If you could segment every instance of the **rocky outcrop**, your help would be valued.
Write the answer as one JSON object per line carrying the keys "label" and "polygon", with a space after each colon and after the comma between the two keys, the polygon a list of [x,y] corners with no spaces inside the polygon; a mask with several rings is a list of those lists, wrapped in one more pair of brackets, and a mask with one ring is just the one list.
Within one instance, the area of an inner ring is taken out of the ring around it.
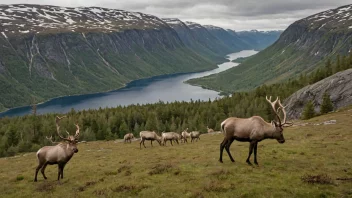
{"label": "rocky outcrop", "polygon": [[286,99],[285,101],[287,112],[287,116],[291,119],[296,119],[301,117],[301,114],[305,105],[308,101],[312,101],[314,105],[316,112],[320,112],[320,106],[322,102],[323,95],[326,91],[330,96],[330,98],[333,104],[335,109],[347,106],[352,104],[352,68],[344,71],[337,73],[316,83],[312,85],[309,85],[299,90]]}

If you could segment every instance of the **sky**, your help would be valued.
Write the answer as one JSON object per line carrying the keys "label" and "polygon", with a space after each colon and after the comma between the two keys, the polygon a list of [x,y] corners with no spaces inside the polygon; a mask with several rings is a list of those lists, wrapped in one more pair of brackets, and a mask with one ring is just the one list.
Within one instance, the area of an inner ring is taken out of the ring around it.
{"label": "sky", "polygon": [[120,9],[130,11],[135,11],[154,15],[161,18],[178,18],[183,21],[191,21],[199,23],[203,25],[213,25],[228,29],[236,30],[236,31],[257,29],[258,30],[285,30],[289,25],[295,21],[313,14],[329,9],[349,4],[351,4],[351,0],[194,0],[104,0],[60,0],[56,1],[48,0],[0,0],[0,4],[23,4],[21,3],[34,4],[53,5],[70,7],[87,6],[93,6]]}

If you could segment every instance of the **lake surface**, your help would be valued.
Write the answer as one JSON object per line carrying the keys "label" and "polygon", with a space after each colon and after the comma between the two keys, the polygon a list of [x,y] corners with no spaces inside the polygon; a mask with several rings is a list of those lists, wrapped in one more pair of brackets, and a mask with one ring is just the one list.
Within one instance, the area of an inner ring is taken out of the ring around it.
{"label": "lake surface", "polygon": [[[194,78],[198,78],[223,71],[238,65],[238,63],[226,62],[219,65],[219,67],[213,70],[203,72],[166,75],[133,81],[129,83],[126,87],[110,92],[72,96],[66,96],[53,99],[41,104],[37,105],[37,114],[54,113],[67,113],[73,108],[77,111],[87,109],[95,109],[109,107],[123,106],[133,104],[138,104],[155,103],[161,100],[165,102],[198,100],[213,100],[220,97],[216,91],[204,89],[200,87],[185,84],[184,81]],[[14,108],[4,112],[0,113],[0,117],[9,116],[9,117],[26,115],[31,113],[31,106],[26,106],[24,107]],[[258,51],[250,50],[244,50],[236,53],[229,54],[226,58],[230,61],[240,57],[247,57],[256,54]]]}

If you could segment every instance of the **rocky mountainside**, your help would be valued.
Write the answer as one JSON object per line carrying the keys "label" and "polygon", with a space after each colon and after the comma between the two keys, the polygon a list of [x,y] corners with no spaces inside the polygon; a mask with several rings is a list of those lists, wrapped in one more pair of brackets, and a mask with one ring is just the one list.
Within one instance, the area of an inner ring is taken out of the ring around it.
{"label": "rocky mountainside", "polygon": [[[223,62],[227,60],[223,57],[227,54],[235,51],[236,50],[227,49],[227,47],[222,43],[214,37],[209,36],[212,38],[207,41],[206,39],[201,39],[199,35],[197,35],[197,31],[192,31],[185,23],[178,19],[174,18],[164,18],[163,21],[169,25],[169,26],[175,30],[182,41],[186,46],[199,53],[203,56],[207,58],[216,62]],[[198,24],[200,28],[205,29],[199,24]],[[189,21],[188,24],[190,24]],[[210,34],[205,34],[208,35]],[[216,46],[218,47],[213,47]]]}
{"label": "rocky mountainside", "polygon": [[209,88],[223,91],[228,93],[252,89],[263,84],[269,84],[287,80],[292,77],[296,77],[302,73],[308,73],[323,65],[328,58],[334,59],[337,54],[346,54],[351,50],[352,36],[352,5],[349,5],[333,9],[313,15],[295,22],[288,27],[274,44],[245,61],[241,65],[224,72],[199,79],[190,80],[189,83],[205,86]]}
{"label": "rocky mountainside", "polygon": [[323,94],[326,92],[330,95],[330,98],[333,104],[335,109],[347,106],[352,104],[352,68],[344,71],[337,73],[314,84],[305,87],[296,92],[286,99],[285,101],[287,112],[287,116],[291,119],[295,119],[300,118],[303,111],[304,106],[309,102],[307,101],[312,101],[314,105],[316,112],[320,112],[320,106],[322,103]]}

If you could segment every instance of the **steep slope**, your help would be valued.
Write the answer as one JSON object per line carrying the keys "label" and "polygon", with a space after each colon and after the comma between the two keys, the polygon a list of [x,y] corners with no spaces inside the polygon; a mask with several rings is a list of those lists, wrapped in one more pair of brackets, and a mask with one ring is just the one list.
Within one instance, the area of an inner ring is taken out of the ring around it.
{"label": "steep slope", "polygon": [[218,39],[224,43],[227,47],[235,51],[238,51],[248,49],[253,49],[253,47],[246,42],[241,39],[234,31],[230,32],[225,30],[222,28],[210,25],[205,25],[204,27],[212,34]]}
{"label": "steep slope", "polygon": [[262,50],[274,43],[276,41],[277,41],[282,32],[283,31],[264,31],[253,30],[249,31],[242,31],[236,32],[237,36],[242,40],[252,47],[251,49]]}
{"label": "steep slope", "polygon": [[[197,35],[183,22],[178,19],[174,18],[164,18],[162,20],[175,30],[182,41],[186,46],[190,48],[194,51],[207,58],[218,63],[226,61],[224,57],[225,53],[220,50],[213,50],[213,48],[208,48],[208,46],[210,46],[205,43],[200,42],[200,38],[197,38]],[[220,46],[221,48],[224,46]]]}
{"label": "steep slope", "polygon": [[240,65],[227,71],[199,79],[193,79],[188,82],[192,84],[202,85],[212,89],[222,90],[229,93],[235,91],[249,90],[260,85],[283,81],[296,76],[302,73],[307,73],[322,65],[330,57],[335,57],[335,54],[345,54],[351,49],[352,35],[352,5],[348,5],[316,14],[295,22],[288,27],[281,35],[278,41],[269,47],[250,58]]}
{"label": "steep slope", "polygon": [[186,72],[205,70],[217,67],[214,63],[185,46],[175,31],[160,19],[150,15],[119,10],[92,7],[68,8],[53,6],[25,5],[0,5],[0,90],[1,94],[0,101],[0,110],[17,106],[30,104],[33,99],[37,102],[46,100],[50,98],[65,95],[89,93],[105,91],[119,88],[131,80],[169,73]]}
{"label": "steep slope", "polygon": [[192,34],[195,39],[205,47],[215,53],[223,56],[232,52],[233,52],[234,49],[232,49],[225,44],[208,31],[205,27],[197,23],[186,21],[185,23],[191,31]]}
{"label": "steep slope", "polygon": [[330,95],[330,98],[333,104],[335,109],[338,109],[352,104],[351,95],[352,97],[352,68],[344,71],[337,73],[314,84],[305,87],[299,90],[293,94],[285,100],[285,104],[287,104],[287,116],[291,119],[295,119],[300,118],[304,107],[308,102],[308,101],[312,101],[316,112],[320,112],[320,107],[322,103],[323,94],[326,92]]}

